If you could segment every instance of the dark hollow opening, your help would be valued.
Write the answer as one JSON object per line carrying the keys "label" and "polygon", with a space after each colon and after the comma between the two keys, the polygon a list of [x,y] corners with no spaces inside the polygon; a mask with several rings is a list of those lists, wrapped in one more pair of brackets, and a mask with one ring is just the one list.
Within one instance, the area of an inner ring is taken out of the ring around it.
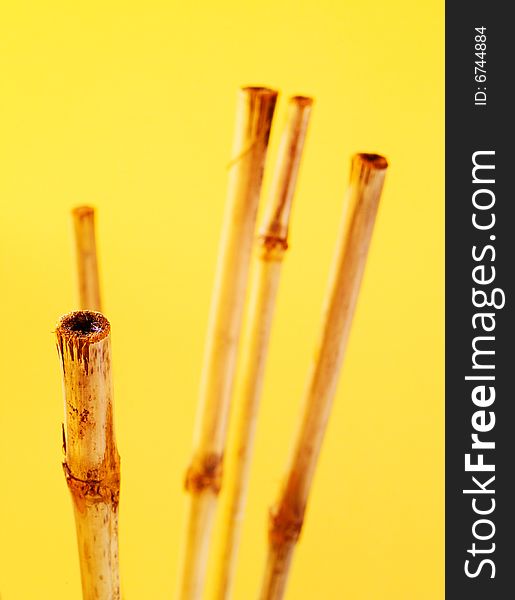
{"label": "dark hollow opening", "polygon": [[88,335],[92,333],[100,331],[102,328],[100,321],[93,314],[89,313],[78,313],[69,325],[70,330],[84,335]]}
{"label": "dark hollow opening", "polygon": [[371,164],[378,169],[386,169],[388,165],[387,161],[385,157],[381,155],[373,153],[360,153],[359,157],[360,156],[362,160]]}
{"label": "dark hollow opening", "polygon": [[92,337],[99,333],[109,331],[109,324],[106,318],[101,313],[90,311],[76,311],[65,316],[62,320],[60,326],[61,330],[66,331],[70,334],[82,337]]}

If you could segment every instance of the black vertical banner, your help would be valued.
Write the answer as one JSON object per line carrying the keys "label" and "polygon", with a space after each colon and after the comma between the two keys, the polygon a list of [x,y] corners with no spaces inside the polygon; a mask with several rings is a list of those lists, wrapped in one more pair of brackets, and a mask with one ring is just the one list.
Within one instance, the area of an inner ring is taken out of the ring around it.
{"label": "black vertical banner", "polygon": [[515,171],[515,154],[508,142],[514,135],[513,106],[509,106],[514,54],[508,14],[510,3],[479,1],[457,2],[448,0],[446,6],[446,598],[450,600],[499,599],[515,598],[515,492],[515,345],[512,339],[515,334],[513,307],[515,268],[515,193],[508,182]]}

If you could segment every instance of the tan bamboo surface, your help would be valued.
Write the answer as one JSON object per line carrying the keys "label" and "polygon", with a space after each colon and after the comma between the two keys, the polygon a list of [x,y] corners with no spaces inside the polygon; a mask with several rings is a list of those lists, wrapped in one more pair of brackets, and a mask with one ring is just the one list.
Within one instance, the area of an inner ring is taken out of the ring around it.
{"label": "tan bamboo surface", "polygon": [[336,253],[327,293],[317,354],[309,373],[301,419],[277,502],[270,511],[268,556],[259,600],[280,600],[284,595],[294,550],[301,531],[306,507],[318,458],[336,389],[339,373],[345,352],[373,229],[388,162],[382,156],[371,154],[358,154],[353,157],[349,188],[345,199],[343,222],[338,240]]}
{"label": "tan bamboo surface", "polygon": [[180,565],[178,599],[183,600],[196,600],[200,598],[204,587],[209,545],[222,477],[222,463],[225,446],[227,424],[237,349],[240,333],[255,222],[271,125],[278,92],[262,87],[247,87],[240,90],[237,106],[236,128],[233,146],[233,159],[230,164],[226,208],[210,314],[199,395],[199,406],[194,437],[194,451],[186,476],[185,486],[189,495],[186,534]]}
{"label": "tan bamboo surface", "polygon": [[281,273],[282,261],[288,247],[288,230],[292,203],[302,151],[312,106],[312,98],[297,96],[290,99],[275,170],[263,224],[256,242],[256,260],[250,292],[246,332],[243,338],[242,382],[235,399],[239,412],[237,416],[235,444],[231,452],[229,470],[230,478],[225,501],[222,528],[222,549],[219,557],[214,596],[215,600],[223,600],[231,597],[235,573],[241,528],[246,500],[257,418],[276,297]]}
{"label": "tan bamboo surface", "polygon": [[85,310],[102,311],[99,277],[96,240],[95,233],[95,209],[89,206],[80,206],[72,209],[72,216],[74,228],[76,253],[77,272],[79,289],[79,305],[80,309]]}
{"label": "tan bamboo surface", "polygon": [[84,600],[120,600],[120,588],[118,558],[118,508],[120,484],[120,463],[116,446],[113,422],[113,398],[111,372],[110,323],[100,312],[77,311],[65,315],[60,321],[56,330],[58,351],[61,359],[64,387],[65,409],[65,423],[63,429],[64,471],[73,502]]}

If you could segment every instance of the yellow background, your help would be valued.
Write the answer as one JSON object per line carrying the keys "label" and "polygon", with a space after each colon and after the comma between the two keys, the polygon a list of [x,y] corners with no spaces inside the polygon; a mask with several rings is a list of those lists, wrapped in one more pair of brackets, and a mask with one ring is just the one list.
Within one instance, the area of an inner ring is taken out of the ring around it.
{"label": "yellow background", "polygon": [[1,1],[0,8],[0,278],[2,289],[0,356],[0,591],[1,600],[72,599],[81,597],[71,504],[60,467],[62,406],[60,371],[52,331],[58,317],[76,305],[70,207],[88,202],[98,207],[98,233],[105,307],[113,329],[117,436],[122,459],[121,562],[124,599],[169,599],[175,588],[184,510],[182,482],[190,451],[200,367],[223,208],[237,88],[244,84],[266,84],[281,89],[269,164],[274,158],[287,95],[302,93],[316,97],[292,218],[291,249],[285,263],[271,345],[237,585],[237,600],[255,599],[264,559],[267,507],[276,495],[318,329],[321,306],[353,151],[384,152],[391,164],[345,364],[287,594],[288,600],[433,600],[443,596],[443,2],[356,0],[178,2],[174,1],[118,2]]}

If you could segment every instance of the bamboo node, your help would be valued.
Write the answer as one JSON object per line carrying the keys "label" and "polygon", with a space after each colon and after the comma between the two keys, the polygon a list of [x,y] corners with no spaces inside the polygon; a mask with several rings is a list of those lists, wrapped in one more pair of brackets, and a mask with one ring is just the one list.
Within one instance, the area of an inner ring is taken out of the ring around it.
{"label": "bamboo node", "polygon": [[281,506],[270,509],[269,516],[269,529],[268,533],[271,546],[277,548],[282,548],[286,544],[296,543],[300,536],[301,531],[304,519],[304,513],[287,506]]}
{"label": "bamboo node", "polygon": [[285,253],[288,248],[288,243],[286,238],[280,236],[263,234],[258,237],[259,251],[259,259],[266,261],[281,261],[283,258]]}
{"label": "bamboo node", "polygon": [[189,492],[198,494],[204,491],[209,490],[216,495],[220,492],[222,480],[222,473],[223,459],[222,455],[215,453],[209,453],[199,458],[195,459],[188,469],[186,474],[185,483],[185,489]]}
{"label": "bamboo node", "polygon": [[100,503],[109,504],[116,510],[119,502],[120,486],[119,470],[115,469],[111,471],[114,475],[110,477],[99,477],[99,471],[95,469],[87,472],[88,479],[82,479],[75,477],[72,473],[68,464],[64,461],[63,468],[67,483],[73,499],[78,509],[82,511],[85,507]]}

